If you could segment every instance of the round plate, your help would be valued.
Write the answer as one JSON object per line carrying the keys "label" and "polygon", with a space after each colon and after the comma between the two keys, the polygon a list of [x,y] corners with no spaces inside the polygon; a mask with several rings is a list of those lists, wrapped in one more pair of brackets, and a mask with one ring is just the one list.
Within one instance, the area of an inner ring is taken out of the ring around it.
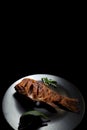
{"label": "round plate", "polygon": [[[49,112],[46,109],[45,111],[47,114],[47,111],[50,115],[51,121],[49,122],[47,126],[43,127],[42,127],[38,130],[54,130],[52,129],[57,130],[72,130],[79,124],[80,124],[81,121],[84,115],[85,111],[85,103],[83,97],[81,93],[73,84],[62,78],[57,76],[46,74],[34,74],[36,75],[32,75],[26,76],[18,80],[11,85],[6,92],[3,98],[2,104],[2,108],[4,116],[7,121],[13,129],[17,130],[19,123],[20,116],[22,115],[25,110],[22,107],[19,103],[19,102],[14,96],[14,95],[16,92],[14,88],[16,84],[18,84],[22,79],[27,78],[31,78],[37,80],[41,80],[41,78],[46,77],[49,79],[53,79],[53,80],[57,81],[57,82],[60,87],[59,88],[56,88],[55,88],[58,92],[58,89],[60,88],[61,89],[60,90],[63,95],[67,95],[74,98],[78,98],[79,102],[80,101],[79,105],[80,113],[76,113],[64,110],[60,110],[60,108],[57,114]],[[44,108],[38,109],[37,107],[36,109],[43,111]]]}

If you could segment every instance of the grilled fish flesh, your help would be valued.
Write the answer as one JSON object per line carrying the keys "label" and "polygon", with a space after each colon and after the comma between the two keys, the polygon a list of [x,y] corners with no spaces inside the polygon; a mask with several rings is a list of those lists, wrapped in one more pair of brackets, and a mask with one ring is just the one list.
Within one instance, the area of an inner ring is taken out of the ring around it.
{"label": "grilled fish flesh", "polygon": [[77,112],[79,111],[78,106],[78,99],[76,98],[71,98],[67,96],[64,96],[53,90],[47,85],[46,85],[42,82],[37,81],[29,78],[24,78],[21,82],[16,85],[15,88],[16,92],[18,92],[20,94],[24,95],[29,98],[35,101],[45,102],[45,103],[50,105],[51,106],[56,109],[58,108],[58,104],[69,110],[73,112]]}

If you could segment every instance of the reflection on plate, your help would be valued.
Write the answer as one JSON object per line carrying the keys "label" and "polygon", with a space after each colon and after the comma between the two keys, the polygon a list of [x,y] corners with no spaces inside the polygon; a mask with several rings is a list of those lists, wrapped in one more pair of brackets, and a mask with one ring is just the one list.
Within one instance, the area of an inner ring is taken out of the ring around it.
{"label": "reflection on plate", "polygon": [[47,126],[43,127],[42,126],[39,130],[57,130],[72,130],[80,123],[83,118],[85,111],[85,103],[83,97],[81,93],[73,84],[62,78],[57,76],[46,74],[36,74],[34,75],[30,75],[22,78],[13,83],[8,89],[5,94],[3,98],[2,107],[3,113],[5,118],[9,124],[13,129],[17,130],[19,123],[20,115],[21,117],[22,113],[26,111],[15,97],[15,92],[16,92],[14,88],[16,84],[17,84],[24,78],[31,78],[37,80],[41,80],[41,78],[46,77],[49,79],[51,79],[56,80],[59,86],[61,86],[60,89],[61,90],[57,90],[60,88],[56,88],[56,90],[61,92],[64,95],[69,95],[69,96],[74,98],[78,98],[80,102],[79,106],[80,110],[80,113],[75,113],[63,110],[59,110],[56,114],[51,112],[52,111],[46,110],[43,108],[38,107],[36,108],[35,109],[43,112],[49,115],[51,119],[51,123],[50,121]]}

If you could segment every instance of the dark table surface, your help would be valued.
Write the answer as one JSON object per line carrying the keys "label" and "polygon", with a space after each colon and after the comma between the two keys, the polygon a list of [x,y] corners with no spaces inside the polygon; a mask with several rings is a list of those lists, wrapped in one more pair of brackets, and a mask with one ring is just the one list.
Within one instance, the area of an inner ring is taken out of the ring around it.
{"label": "dark table surface", "polygon": [[[12,83],[21,78],[28,75],[35,74],[50,74],[54,75],[59,76],[66,79],[78,87],[78,88],[81,92],[84,98],[86,105],[87,100],[86,95],[86,85],[85,70],[86,66],[85,68],[84,62],[82,66],[80,63],[81,63],[80,59],[78,62],[75,58],[75,60],[71,59],[73,60],[67,59],[66,61],[65,59],[56,61],[55,59],[54,62],[51,62],[49,58],[48,60],[49,60],[48,62],[41,60],[37,58],[34,60],[33,58],[32,62],[26,58],[26,60],[25,60],[21,58],[20,60],[15,58],[16,59],[13,59],[9,58],[11,59],[3,63],[1,63],[0,74],[1,75],[0,82],[0,102],[2,106],[2,100],[4,95],[6,91]],[[12,130],[8,124],[7,123],[3,116],[2,112],[2,108],[0,106],[0,130],[4,130],[4,129],[8,130]],[[85,111],[85,114],[83,119],[80,124],[79,124],[75,130],[80,130],[84,129],[85,130],[87,127],[87,121],[86,117],[87,111]],[[86,108],[87,110],[87,107]]]}

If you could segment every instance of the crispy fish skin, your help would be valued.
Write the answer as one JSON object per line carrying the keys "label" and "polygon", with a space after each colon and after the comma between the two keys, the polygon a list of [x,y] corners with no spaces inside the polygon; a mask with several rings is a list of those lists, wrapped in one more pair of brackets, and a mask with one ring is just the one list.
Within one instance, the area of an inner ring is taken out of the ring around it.
{"label": "crispy fish skin", "polygon": [[78,99],[74,98],[72,98],[60,95],[59,93],[49,88],[48,86],[41,82],[28,78],[24,78],[22,81],[15,86],[15,90],[19,93],[26,96],[27,97],[35,101],[39,101],[44,102],[48,104],[54,108],[56,109],[58,108],[58,104],[59,104],[64,107],[73,112],[77,112],[79,111],[78,106]]}

